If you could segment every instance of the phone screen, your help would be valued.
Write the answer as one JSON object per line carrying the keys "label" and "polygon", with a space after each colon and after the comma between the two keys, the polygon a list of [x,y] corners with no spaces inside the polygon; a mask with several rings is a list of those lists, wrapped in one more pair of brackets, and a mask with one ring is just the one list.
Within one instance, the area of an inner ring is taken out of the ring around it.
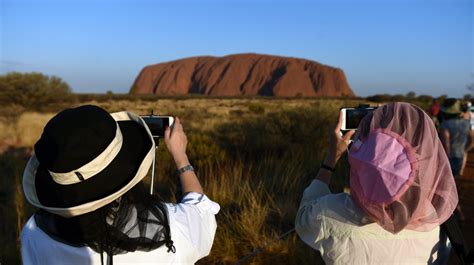
{"label": "phone screen", "polygon": [[169,117],[142,117],[145,122],[150,130],[152,134],[152,136],[157,137],[163,138],[165,129],[170,125],[169,122]]}
{"label": "phone screen", "polygon": [[351,109],[346,109],[345,128],[346,130],[350,130],[357,129],[362,119],[369,113],[375,109],[373,108],[355,108]]}

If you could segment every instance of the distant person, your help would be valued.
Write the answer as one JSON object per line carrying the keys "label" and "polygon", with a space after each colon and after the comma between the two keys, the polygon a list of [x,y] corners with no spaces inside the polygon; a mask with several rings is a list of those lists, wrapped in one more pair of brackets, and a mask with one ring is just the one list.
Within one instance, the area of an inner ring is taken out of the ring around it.
{"label": "distant person", "polygon": [[471,114],[470,109],[472,105],[472,103],[470,102],[463,102],[461,108],[463,118],[470,121],[471,117]]}
{"label": "distant person", "polygon": [[437,99],[433,99],[432,103],[430,107],[430,115],[435,124],[436,127],[438,127],[440,121],[438,117],[439,117],[441,106],[438,100]]}
{"label": "distant person", "polygon": [[465,155],[472,147],[472,141],[474,136],[471,130],[469,121],[463,118],[463,115],[461,107],[461,103],[459,100],[452,98],[447,98],[443,104],[441,109],[443,120],[440,125],[440,134],[443,145],[449,160],[452,172],[455,177],[461,176],[462,166]]}
{"label": "distant person", "polygon": [[23,187],[27,200],[39,210],[26,222],[21,236],[23,264],[139,264],[192,264],[210,252],[216,229],[215,215],[219,212],[219,206],[205,195],[186,155],[187,138],[178,118],[171,137],[169,127],[165,133],[165,144],[177,166],[184,196],[179,204],[164,203],[157,195],[150,195],[142,181],[147,174],[154,160],[155,144],[146,124],[139,116],[129,112],[108,113],[99,107],[91,106],[82,106],[62,111],[49,121],[34,148],[34,153],[26,167],[23,179]]}
{"label": "distant person", "polygon": [[469,116],[470,120],[471,128],[471,130],[474,130],[474,109],[472,104],[473,104],[474,99],[472,99],[466,104],[467,108],[467,115],[465,116]]}
{"label": "distant person", "polygon": [[[467,120],[469,122],[470,126],[470,134],[473,133],[474,127],[473,122],[472,122],[474,118],[473,113],[470,111],[472,104],[470,101],[468,102],[463,103],[462,108],[463,118]],[[469,140],[473,141],[474,137],[469,137],[465,152],[461,169],[460,174],[461,176],[464,175],[464,171],[467,163],[468,156],[468,152],[469,146],[473,143],[469,142]]]}
{"label": "distant person", "polygon": [[449,168],[449,162],[445,154],[432,120],[422,109],[408,103],[391,103],[378,108],[364,118],[360,124],[348,154],[350,169],[350,194],[343,193],[332,194],[328,187],[337,162],[347,148],[354,130],[341,137],[339,133],[342,121],[341,116],[329,138],[328,153],[316,177],[304,192],[296,219],[296,230],[299,236],[306,244],[319,251],[326,264],[443,264],[449,256],[449,248],[444,237],[440,233],[440,225],[450,217],[459,202],[455,183]]}

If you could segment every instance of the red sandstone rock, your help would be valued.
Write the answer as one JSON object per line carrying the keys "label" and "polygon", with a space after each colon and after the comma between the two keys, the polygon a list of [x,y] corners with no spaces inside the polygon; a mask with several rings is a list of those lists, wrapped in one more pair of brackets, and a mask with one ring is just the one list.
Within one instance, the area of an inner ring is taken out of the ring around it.
{"label": "red sandstone rock", "polygon": [[344,96],[351,97],[355,95],[348,84],[344,73],[341,69],[328,66],[309,60],[276,56],[253,54],[239,54],[222,57],[212,57],[208,56],[187,58],[175,61],[146,66],[140,73],[131,89],[130,93],[137,94],[183,95],[192,93],[219,96],[261,95],[283,97],[306,96]]}

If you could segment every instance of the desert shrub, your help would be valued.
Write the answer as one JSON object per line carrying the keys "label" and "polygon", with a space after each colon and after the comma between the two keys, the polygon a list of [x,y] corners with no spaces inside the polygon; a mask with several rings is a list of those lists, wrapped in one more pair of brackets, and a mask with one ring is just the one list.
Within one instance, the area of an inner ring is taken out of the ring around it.
{"label": "desert shrub", "polygon": [[[195,168],[196,172],[200,172],[202,168],[207,168],[208,172],[210,167],[217,171],[221,170],[216,166],[221,164],[225,161],[226,157],[225,151],[212,140],[207,134],[203,133],[192,132],[188,134],[188,143],[187,152],[189,160]],[[178,176],[176,174],[176,168],[173,160],[165,146],[164,140],[160,139],[158,149],[156,155],[156,172],[155,177],[156,185],[154,185],[155,190],[166,200],[176,201],[180,196],[177,185],[179,182]],[[151,173],[149,175],[145,180],[145,182],[149,182]]]}
{"label": "desert shrub", "polygon": [[406,96],[401,94],[396,94],[391,96],[391,100],[389,101],[394,102],[403,102],[407,100]]}
{"label": "desert shrub", "polygon": [[[262,116],[244,118],[239,121],[220,124],[215,128],[213,137],[226,152],[231,160],[240,160],[250,168],[256,176],[268,176],[261,178],[268,190],[275,194],[286,194],[290,191],[301,190],[317,172],[320,163],[324,157],[327,147],[328,132],[337,117],[339,106],[313,105],[272,112]],[[340,192],[348,185],[348,163],[345,156],[338,165],[338,171],[331,183],[331,190]],[[303,181],[295,181],[295,177]]]}
{"label": "desert shrub", "polygon": [[406,102],[411,103],[417,105],[423,109],[427,110],[429,107],[433,99],[433,97],[428,95],[421,95],[417,96],[412,92],[410,92],[406,94],[408,95],[395,94],[397,95],[383,94],[377,94],[366,98],[368,101],[380,103],[397,102]]}
{"label": "desert shrub", "polygon": [[417,101],[425,102],[429,102],[431,103],[433,99],[433,97],[429,95],[420,95],[417,97]]}
{"label": "desert shrub", "polygon": [[324,149],[326,141],[322,141],[319,139],[327,139],[328,124],[332,124],[337,114],[337,109],[328,111],[320,107],[300,107],[294,109],[272,112],[254,118],[250,117],[231,123],[225,123],[217,126],[214,132],[214,137],[219,144],[233,157],[256,158],[260,158],[267,154],[271,154],[277,156],[291,155],[302,153],[309,155],[314,155]]}
{"label": "desert shrub", "polygon": [[211,164],[220,163],[225,161],[226,157],[225,151],[218,145],[215,142],[210,136],[204,133],[193,133],[188,136],[189,145],[188,143],[188,152],[189,158],[197,167],[202,166],[206,164]]}
{"label": "desert shrub", "polygon": [[252,103],[254,104],[250,104],[248,108],[249,108],[249,111],[255,114],[263,114],[265,112],[265,108],[262,104]]}
{"label": "desert shrub", "polygon": [[6,105],[20,106],[29,110],[46,110],[59,103],[64,103],[74,99],[69,85],[60,78],[53,76],[47,76],[40,73],[23,73],[13,72],[0,76],[0,103],[5,106]]}
{"label": "desert shrub", "polygon": [[245,113],[243,110],[239,109],[234,109],[236,110],[230,110],[229,113],[231,116],[236,117],[240,117],[246,114]]}
{"label": "desert shrub", "polygon": [[87,102],[93,101],[102,103],[103,102],[124,100],[134,102],[139,100],[142,98],[148,99],[150,98],[153,100],[158,99],[152,95],[135,95],[124,93],[113,93],[115,92],[108,90],[110,91],[105,91],[107,92],[103,94],[97,93],[85,93],[77,94],[77,100],[82,103]]}
{"label": "desert shrub", "polygon": [[369,95],[366,99],[369,101],[376,102],[387,102],[391,101],[392,97],[391,95],[387,94],[378,94],[370,96]]}
{"label": "desert shrub", "polygon": [[413,91],[408,92],[405,96],[405,97],[409,99],[414,99],[416,97],[416,93]]}

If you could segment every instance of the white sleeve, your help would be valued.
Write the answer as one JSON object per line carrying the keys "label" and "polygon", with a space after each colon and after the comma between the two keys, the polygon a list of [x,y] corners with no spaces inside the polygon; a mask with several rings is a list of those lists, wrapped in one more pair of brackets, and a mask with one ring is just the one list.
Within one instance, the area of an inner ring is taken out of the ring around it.
{"label": "white sleeve", "polygon": [[217,226],[215,216],[220,211],[220,205],[212,201],[206,195],[198,193],[192,192],[185,195],[180,203],[174,205],[170,208],[168,208],[174,219],[179,225],[183,231],[184,236],[186,236],[197,250],[199,255],[199,259],[208,255],[209,255],[213,242]]}
{"label": "white sleeve", "polygon": [[331,194],[331,193],[327,184],[319,180],[315,179],[311,183],[304,191],[300,207],[304,205],[311,204],[313,203],[321,197]]}
{"label": "white sleeve", "polygon": [[311,247],[322,252],[323,250],[321,243],[321,240],[325,238],[324,216],[323,209],[318,201],[318,199],[330,193],[328,185],[318,180],[315,180],[305,189],[295,221],[295,229],[301,240]]}

